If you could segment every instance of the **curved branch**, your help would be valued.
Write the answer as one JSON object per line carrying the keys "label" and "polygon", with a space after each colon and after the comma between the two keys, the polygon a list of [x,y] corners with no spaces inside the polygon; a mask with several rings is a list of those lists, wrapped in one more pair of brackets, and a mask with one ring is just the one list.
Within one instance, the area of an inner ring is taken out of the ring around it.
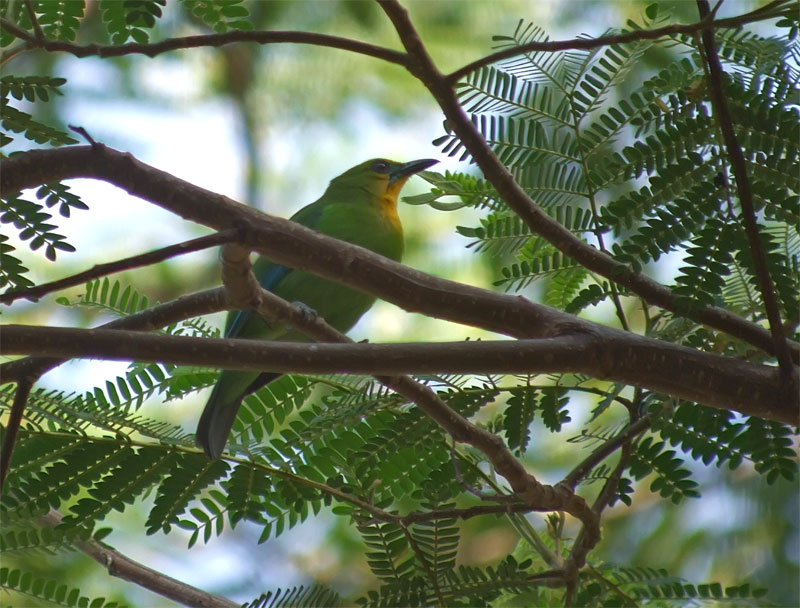
{"label": "curved branch", "polygon": [[[392,21],[413,62],[409,70],[427,87],[439,104],[454,131],[488,180],[495,188],[500,196],[534,233],[540,235],[560,251],[589,270],[625,287],[651,304],[722,331],[746,341],[773,355],[778,354],[770,332],[724,309],[713,306],[700,306],[688,311],[670,289],[587,244],[541,210],[517,183],[467,116],[448,80],[435,66],[405,10],[396,0],[378,0],[381,6]],[[800,361],[800,344],[791,343],[792,357],[796,363]]]}
{"label": "curved branch", "polygon": [[58,280],[27,288],[12,289],[0,294],[0,304],[9,304],[18,299],[24,298],[34,301],[52,292],[83,284],[88,281],[119,272],[157,263],[171,258],[209,248],[235,240],[238,235],[238,230],[234,229],[229,230],[189,240],[142,254],[107,263],[98,264],[87,270]]}
{"label": "curved branch", "polygon": [[[428,275],[389,260],[362,248],[332,239],[291,221],[270,216],[194,185],[140,162],[131,155],[97,144],[49,150],[35,150],[0,160],[0,191],[12,192],[63,179],[83,177],[107,181],[184,219],[200,223],[220,231],[235,227],[245,231],[243,243],[280,264],[308,271],[377,296],[411,312],[417,312],[519,338],[539,338],[562,334],[563,326],[577,323],[590,331],[606,329],[520,297],[497,293]],[[604,275],[624,284],[650,302],[677,311],[676,299],[670,290],[627,268],[579,240],[537,208],[515,183],[477,133],[472,131],[464,137],[477,137],[487,177],[491,175],[505,199],[514,204],[539,234],[567,233],[566,254],[591,269],[603,268]],[[721,308],[705,306],[695,314],[698,320],[769,352],[773,352],[774,344],[769,331]],[[800,344],[791,342],[793,360],[800,361]],[[628,272],[627,279],[619,279],[617,271]]]}
{"label": "curved branch", "polygon": [[289,220],[274,217],[193,185],[138,161],[134,157],[100,145],[33,151],[0,160],[0,190],[10,192],[61,179],[85,177],[107,181],[184,219],[200,223],[221,231],[236,227],[243,231],[241,243],[278,263],[317,274],[323,277],[378,296],[409,311],[418,312],[520,338],[545,337],[559,334],[563,324],[584,323],[571,316],[516,296],[497,293],[428,275],[387,259],[365,249],[333,239]]}
{"label": "curved branch", "polygon": [[587,50],[610,45],[628,43],[643,40],[652,40],[678,34],[693,34],[699,31],[709,31],[713,29],[736,28],[747,23],[789,15],[795,9],[789,8],[778,13],[783,5],[787,5],[786,0],[776,0],[754,11],[735,17],[717,20],[704,19],[692,24],[674,24],[650,30],[639,30],[590,38],[581,38],[559,41],[538,41],[508,48],[487,55],[467,64],[444,77],[451,86],[467,75],[483,67],[529,52],[554,52],[568,50]]}
{"label": "curved branch", "polygon": [[[720,129],[731,164],[742,212],[742,218],[753,261],[756,276],[762,297],[781,370],[788,381],[793,371],[792,361],[780,313],[780,308],[759,231],[753,199],[753,195],[744,154],[735,132],[723,84],[723,69],[717,52],[713,30],[707,29],[701,32],[702,43],[709,76],[708,81],[711,104]],[[707,0],[696,0],[701,17],[705,18],[711,15],[711,9]]]}
{"label": "curved branch", "polygon": [[236,30],[218,34],[198,35],[167,39],[152,43],[128,43],[120,45],[79,45],[64,41],[41,39],[5,19],[0,19],[0,28],[25,41],[30,49],[37,48],[52,52],[65,52],[81,58],[90,56],[115,57],[138,54],[152,58],[163,53],[177,50],[201,47],[218,47],[237,42],[253,42],[259,44],[288,43],[306,44],[341,49],[372,57],[403,66],[407,66],[407,57],[405,53],[352,39],[325,34],[297,31],[248,31]]}
{"label": "curved branch", "polygon": [[[536,511],[565,511],[581,521],[583,533],[581,547],[587,553],[600,539],[599,518],[583,499],[569,488],[562,486],[554,487],[540,483],[511,453],[501,438],[474,424],[450,407],[430,388],[405,375],[374,375],[376,380],[407,399],[438,424],[456,441],[467,443],[482,451],[497,472],[506,479],[514,492]],[[318,317],[311,318],[303,311],[268,291],[261,289],[257,293],[257,282],[252,272],[245,248],[229,243],[223,253],[227,270],[222,273],[232,291],[236,292],[235,299],[250,300],[258,313],[289,326],[320,342],[333,342],[348,349],[354,346],[353,341]],[[315,343],[307,349],[314,353],[324,345]]]}
{"label": "curved branch", "polygon": [[[223,597],[205,592],[146,566],[134,560],[113,548],[94,539],[74,541],[74,546],[106,569],[109,575],[131,582],[182,605],[200,608],[216,607],[221,608],[235,608],[241,605]],[[55,528],[60,524],[63,518],[60,512],[52,509],[46,514],[36,519],[43,526]]]}

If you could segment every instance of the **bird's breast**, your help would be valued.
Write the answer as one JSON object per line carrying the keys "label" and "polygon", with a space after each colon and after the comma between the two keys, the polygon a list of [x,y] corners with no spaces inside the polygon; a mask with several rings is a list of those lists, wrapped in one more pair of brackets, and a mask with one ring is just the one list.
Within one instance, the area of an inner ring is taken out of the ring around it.
{"label": "bird's breast", "polygon": [[381,212],[386,222],[392,230],[402,233],[402,225],[397,210],[397,201],[396,196],[386,195],[381,198]]}

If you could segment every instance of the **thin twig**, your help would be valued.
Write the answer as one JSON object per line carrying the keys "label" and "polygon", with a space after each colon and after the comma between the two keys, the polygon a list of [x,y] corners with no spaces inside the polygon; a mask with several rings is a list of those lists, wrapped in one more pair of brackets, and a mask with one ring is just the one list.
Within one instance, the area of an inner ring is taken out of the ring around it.
{"label": "thin twig", "polygon": [[[386,521],[396,521],[408,525],[415,523],[439,520],[440,519],[460,519],[465,520],[476,516],[493,515],[502,515],[512,513],[518,513],[527,512],[535,510],[528,504],[519,501],[512,504],[478,505],[462,508],[442,509],[425,512],[413,512],[403,516],[393,516],[390,518],[385,518]],[[384,519],[380,515],[375,519]]]}
{"label": "thin twig", "polygon": [[736,28],[748,23],[793,14],[794,9],[790,8],[773,13],[768,12],[787,4],[786,0],[775,0],[764,7],[743,15],[714,21],[705,19],[692,24],[674,24],[651,30],[639,30],[618,34],[613,34],[592,38],[581,38],[559,41],[536,41],[508,48],[489,54],[458,69],[445,76],[449,85],[453,85],[469,74],[485,66],[529,52],[552,52],[568,50],[588,50],[604,46],[629,43],[644,40],[653,40],[667,36],[673,36],[677,34],[692,34],[698,31],[708,31],[712,29]]}
{"label": "thin twig", "polygon": [[[631,442],[634,436],[628,435],[623,443],[619,460],[612,473],[608,478],[592,506],[593,512],[600,518],[602,513],[616,493],[623,473],[629,463],[631,455]],[[587,529],[582,526],[575,539],[566,563],[566,572],[576,572],[586,562],[586,544],[582,541]]]}
{"label": "thin twig", "polygon": [[577,485],[594,467],[624,444],[634,437],[647,430],[653,421],[648,417],[644,417],[629,425],[614,437],[605,442],[571,470],[559,483],[563,484],[574,489]]}
{"label": "thin twig", "polygon": [[455,478],[461,484],[462,488],[482,500],[499,502],[508,504],[519,501],[516,496],[497,493],[493,493],[483,492],[469,484],[463,477],[455,448],[455,443],[451,441],[450,448],[450,452],[453,465]]}
{"label": "thin twig", "polygon": [[[650,417],[637,418],[639,409],[642,402],[643,391],[637,387],[629,411],[632,422],[627,429],[606,444],[604,448],[612,444],[615,450],[621,444],[621,451],[619,459],[612,473],[606,481],[591,508],[600,519],[604,511],[618,491],[620,481],[625,470],[629,464],[632,452],[632,443],[637,435],[651,425],[652,421]],[[586,529],[582,527],[577,536],[567,560],[567,572],[576,571],[585,561],[586,554],[582,539]],[[595,463],[599,462],[599,450],[589,458],[595,457]],[[576,467],[576,471],[584,467],[587,461]]]}
{"label": "thin twig", "polygon": [[142,254],[106,263],[99,264],[85,271],[51,282],[29,288],[10,290],[0,295],[0,304],[9,304],[18,299],[24,298],[34,301],[52,292],[82,284],[88,281],[112,274],[157,263],[175,257],[209,248],[235,240],[239,231],[235,229],[229,229],[224,231],[186,241]]}
{"label": "thin twig", "polygon": [[[707,62],[709,74],[709,88],[711,103],[721,131],[730,160],[742,211],[742,218],[754,264],[756,274],[774,343],[775,352],[784,378],[787,383],[796,372],[793,368],[792,359],[781,318],[780,308],[759,232],[753,200],[751,185],[747,172],[747,163],[735,132],[724,89],[722,65],[716,47],[713,29],[704,29],[701,33],[705,58]],[[697,0],[699,15],[704,19],[712,14],[708,0]]]}
{"label": "thin twig", "polygon": [[[132,559],[109,546],[94,539],[73,541],[72,545],[106,569],[111,576],[120,578],[185,606],[201,608],[217,607],[226,608],[235,608],[241,605],[223,597],[205,592],[146,566]],[[52,508],[47,514],[37,518],[39,524],[55,529],[61,522],[63,518],[62,514]]]}
{"label": "thin twig", "polygon": [[[404,8],[395,0],[378,0],[381,6],[394,24],[399,36],[412,60],[409,69],[428,89],[440,105],[453,130],[484,174],[485,178],[494,186],[500,196],[534,233],[542,237],[563,253],[589,270],[623,286],[652,304],[733,335],[742,337],[742,327],[734,314],[717,307],[697,307],[687,312],[673,291],[584,242],[561,224],[546,214],[515,181],[464,111],[451,84],[434,64]],[[776,344],[769,332],[762,330],[762,336],[769,336],[769,343],[760,342],[759,347],[777,356]],[[799,350],[792,344],[792,357],[797,362]]]}
{"label": "thin twig", "polygon": [[13,402],[6,425],[2,448],[0,448],[0,493],[2,493],[7,475],[9,471],[10,463],[28,398],[34,383],[38,378],[38,376],[28,376],[18,381]]}
{"label": "thin twig", "polygon": [[24,0],[25,6],[29,15],[37,42],[44,43],[46,40],[40,25],[36,14],[33,5],[32,0]]}
{"label": "thin twig", "polygon": [[440,607],[445,608],[447,604],[441,591],[436,573],[431,567],[423,551],[411,533],[407,525],[400,523],[400,527],[404,534],[409,545],[425,571],[437,597]]}
{"label": "thin twig", "polygon": [[78,57],[100,56],[104,58],[131,55],[144,55],[151,58],[163,53],[178,50],[202,47],[218,47],[237,42],[253,42],[258,44],[295,43],[334,48],[345,50],[372,57],[405,67],[408,57],[401,52],[371,44],[342,37],[318,33],[298,31],[250,31],[236,30],[218,34],[197,35],[177,38],[170,38],[152,43],[128,43],[120,45],[79,45],[65,41],[51,40],[40,40],[15,24],[5,19],[0,19],[0,27],[18,38],[27,42],[30,48],[39,48],[52,52],[66,52]]}
{"label": "thin twig", "polygon": [[95,146],[102,145],[93,139],[93,138],[83,126],[68,125],[68,128],[85,139],[90,145]]}

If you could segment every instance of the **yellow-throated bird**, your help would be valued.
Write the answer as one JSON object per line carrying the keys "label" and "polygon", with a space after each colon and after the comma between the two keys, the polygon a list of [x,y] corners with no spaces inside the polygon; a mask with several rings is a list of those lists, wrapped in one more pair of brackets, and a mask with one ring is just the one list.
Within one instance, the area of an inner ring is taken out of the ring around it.
{"label": "yellow-throated bird", "polygon": [[[321,198],[297,212],[291,220],[327,235],[368,249],[396,261],[400,261],[403,251],[403,233],[397,210],[397,196],[408,178],[438,162],[432,159],[424,159],[403,163],[382,159],[373,159],[354,167],[332,180]],[[299,302],[313,310],[335,328],[347,332],[374,303],[374,297],[303,271],[294,270],[259,257],[252,268],[262,287],[290,302]],[[196,439],[210,459],[218,458],[223,451],[243,398],[281,375],[269,372],[223,371],[205,407],[198,424]],[[233,311],[228,315],[225,337],[288,341],[304,341],[305,336],[278,323],[270,323],[248,311]]]}

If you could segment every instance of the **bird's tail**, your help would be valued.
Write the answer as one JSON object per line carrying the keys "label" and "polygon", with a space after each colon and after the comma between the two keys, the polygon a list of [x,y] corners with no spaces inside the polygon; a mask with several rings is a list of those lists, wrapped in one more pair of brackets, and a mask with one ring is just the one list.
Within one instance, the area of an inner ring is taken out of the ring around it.
{"label": "bird's tail", "polygon": [[217,459],[223,452],[232,428],[235,419],[244,397],[281,375],[282,374],[260,374],[251,372],[229,371],[223,371],[211,394],[199,420],[196,435],[196,442],[204,451],[210,459]]}

